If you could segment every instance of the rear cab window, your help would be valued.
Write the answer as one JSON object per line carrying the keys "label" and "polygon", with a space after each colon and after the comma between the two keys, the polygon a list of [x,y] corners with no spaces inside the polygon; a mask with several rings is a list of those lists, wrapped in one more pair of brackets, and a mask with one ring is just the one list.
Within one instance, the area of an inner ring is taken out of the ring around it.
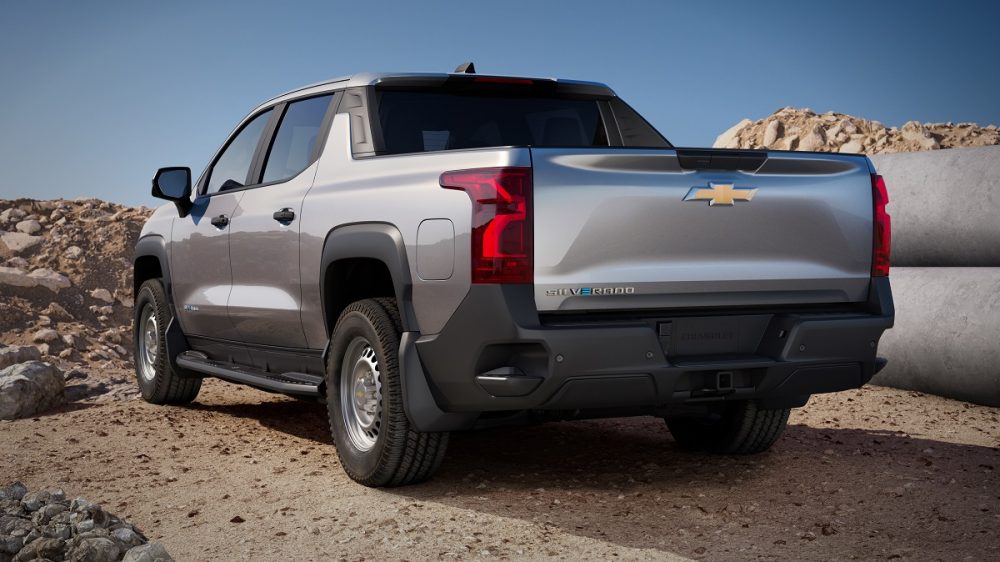
{"label": "rear cab window", "polygon": [[671,146],[657,131],[617,97],[562,93],[549,82],[545,87],[513,87],[507,84],[456,88],[440,87],[375,89],[376,106],[373,115],[382,145],[377,153],[386,155],[509,146],[527,146],[541,148],[577,148],[613,146],[667,148]]}

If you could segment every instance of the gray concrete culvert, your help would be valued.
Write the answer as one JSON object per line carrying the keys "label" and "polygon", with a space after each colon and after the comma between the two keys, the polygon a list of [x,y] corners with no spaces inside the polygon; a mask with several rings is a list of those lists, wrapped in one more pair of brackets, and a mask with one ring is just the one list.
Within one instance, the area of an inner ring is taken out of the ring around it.
{"label": "gray concrete culvert", "polygon": [[885,178],[890,200],[888,210],[893,220],[892,263],[899,266],[966,267],[1000,267],[1000,147],[976,147],[923,152],[875,155],[870,157],[879,173]]}
{"label": "gray concrete culvert", "polygon": [[878,353],[889,359],[889,365],[871,381],[876,384],[926,392],[986,405],[1000,406],[1000,268],[893,268],[891,278],[896,308],[896,326],[882,336]]}

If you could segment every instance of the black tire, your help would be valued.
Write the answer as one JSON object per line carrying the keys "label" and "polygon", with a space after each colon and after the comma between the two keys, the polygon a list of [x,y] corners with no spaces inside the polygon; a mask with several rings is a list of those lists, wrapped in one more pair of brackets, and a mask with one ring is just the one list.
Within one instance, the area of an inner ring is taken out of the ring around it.
{"label": "black tire", "polygon": [[718,412],[707,418],[667,418],[665,423],[678,444],[683,448],[721,454],[747,455],[767,451],[778,439],[786,426],[790,411],[788,408],[769,410],[760,409],[755,401],[744,400],[728,402]]}
{"label": "black tire", "polygon": [[[371,487],[398,486],[419,483],[429,478],[441,466],[450,436],[447,432],[424,433],[413,431],[404,410],[398,357],[401,328],[400,316],[394,299],[380,298],[362,300],[350,304],[339,317],[331,339],[326,372],[327,405],[331,430],[341,464],[347,474],[358,483]],[[341,397],[341,375],[348,353],[354,353],[355,345],[366,345],[374,352],[381,392],[378,411],[371,417],[377,432],[373,443],[358,443],[366,438],[352,437],[348,425],[352,412],[346,415]]]}
{"label": "black tire", "polygon": [[[185,404],[195,400],[200,390],[203,379],[196,377],[183,377],[172,368],[166,354],[166,329],[173,316],[173,312],[168,302],[162,283],[158,278],[145,281],[141,286],[135,300],[133,327],[133,338],[136,376],[142,397],[148,402],[156,404]],[[140,340],[144,335],[146,310],[155,317],[157,352],[153,361],[148,363],[144,361],[144,347]]]}

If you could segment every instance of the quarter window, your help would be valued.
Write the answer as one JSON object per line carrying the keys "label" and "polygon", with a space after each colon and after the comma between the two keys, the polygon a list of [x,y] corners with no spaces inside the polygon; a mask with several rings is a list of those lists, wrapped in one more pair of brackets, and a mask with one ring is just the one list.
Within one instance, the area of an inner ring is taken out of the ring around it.
{"label": "quarter window", "polygon": [[325,95],[294,102],[289,104],[282,118],[266,160],[262,182],[266,183],[286,180],[298,174],[311,164],[313,152],[322,123],[331,99],[333,95]]}
{"label": "quarter window", "polygon": [[243,127],[241,131],[234,137],[215,162],[210,173],[206,191],[207,194],[243,187],[247,179],[256,149],[262,133],[273,111],[269,109],[255,117]]}

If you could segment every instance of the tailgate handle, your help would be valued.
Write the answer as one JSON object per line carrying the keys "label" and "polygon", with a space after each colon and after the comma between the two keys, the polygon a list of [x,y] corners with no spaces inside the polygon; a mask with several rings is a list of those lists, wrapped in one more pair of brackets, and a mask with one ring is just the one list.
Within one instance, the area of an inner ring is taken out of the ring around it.
{"label": "tailgate handle", "polygon": [[767,159],[767,151],[762,151],[703,149],[676,149],[678,162],[681,168],[698,170],[703,169],[753,171],[759,169]]}

